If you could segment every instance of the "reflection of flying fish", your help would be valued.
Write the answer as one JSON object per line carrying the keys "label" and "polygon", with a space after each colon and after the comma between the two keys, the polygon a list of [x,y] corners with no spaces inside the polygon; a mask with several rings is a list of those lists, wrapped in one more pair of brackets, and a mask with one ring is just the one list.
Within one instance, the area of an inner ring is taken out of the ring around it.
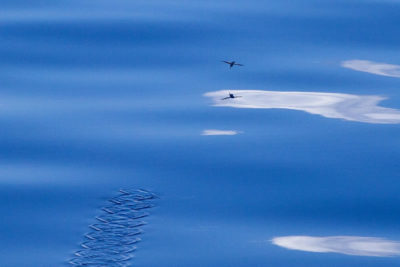
{"label": "reflection of flying fish", "polygon": [[236,65],[237,66],[245,66],[242,64],[237,63],[234,61],[220,61],[223,62],[229,65],[230,67],[231,68]]}
{"label": "reflection of flying fish", "polygon": [[234,94],[230,93],[229,92],[229,96],[221,99],[222,100],[230,99],[242,97],[243,96],[235,96]]}

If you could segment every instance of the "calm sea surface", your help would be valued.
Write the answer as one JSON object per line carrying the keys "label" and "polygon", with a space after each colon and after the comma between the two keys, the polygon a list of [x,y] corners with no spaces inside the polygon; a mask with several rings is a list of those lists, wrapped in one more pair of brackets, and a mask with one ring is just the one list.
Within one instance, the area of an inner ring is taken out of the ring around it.
{"label": "calm sea surface", "polygon": [[[358,59],[400,65],[400,1],[259,0],[183,1],[140,0],[54,1],[0,0],[0,265],[4,267],[25,266],[65,266],[101,207],[121,188],[145,188],[158,194],[157,207],[153,209],[134,260],[135,266],[386,266],[400,266],[400,258],[356,256],[288,250],[270,243],[274,237],[298,235],[311,236],[361,236],[400,240],[400,124],[349,120],[308,113],[288,105],[287,109],[216,107],[206,93],[222,90],[253,90],[337,93],[361,96],[378,96],[387,98],[378,105],[400,110],[400,78],[342,68],[342,61]],[[211,129],[237,131],[238,135],[202,135],[202,131]],[[246,66],[230,68],[220,60],[234,60]]]}

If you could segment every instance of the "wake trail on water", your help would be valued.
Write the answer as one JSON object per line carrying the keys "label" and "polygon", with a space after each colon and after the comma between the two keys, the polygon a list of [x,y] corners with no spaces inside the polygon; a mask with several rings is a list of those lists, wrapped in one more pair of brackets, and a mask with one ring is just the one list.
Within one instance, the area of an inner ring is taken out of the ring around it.
{"label": "wake trail on water", "polygon": [[147,223],[142,220],[150,214],[146,211],[154,206],[154,200],[158,197],[154,194],[146,190],[138,189],[140,190],[120,190],[117,196],[108,200],[110,204],[103,207],[100,215],[96,217],[97,222],[93,224],[89,225],[90,231],[85,234],[79,249],[75,252],[73,257],[68,263],[73,266],[101,266],[120,267],[131,266],[134,253],[137,248],[137,243],[141,241],[139,236],[143,233],[142,226]]}

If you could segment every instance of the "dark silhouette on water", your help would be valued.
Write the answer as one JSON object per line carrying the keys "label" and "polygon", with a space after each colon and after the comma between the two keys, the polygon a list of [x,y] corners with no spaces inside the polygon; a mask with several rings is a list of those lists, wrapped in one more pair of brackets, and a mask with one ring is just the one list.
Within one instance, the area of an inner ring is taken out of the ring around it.
{"label": "dark silhouette on water", "polygon": [[242,97],[243,96],[235,96],[234,94],[230,93],[229,92],[229,96],[221,99],[222,100],[230,99]]}
{"label": "dark silhouette on water", "polygon": [[237,63],[234,61],[229,62],[231,61],[220,61],[225,63],[231,66],[229,67],[231,68],[236,65],[237,66],[245,66],[242,64]]}

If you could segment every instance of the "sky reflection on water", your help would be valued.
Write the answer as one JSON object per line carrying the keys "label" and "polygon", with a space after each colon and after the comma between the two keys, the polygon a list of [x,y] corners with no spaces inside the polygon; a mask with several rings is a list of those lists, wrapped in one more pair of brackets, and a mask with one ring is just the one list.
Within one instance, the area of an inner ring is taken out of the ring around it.
{"label": "sky reflection on water", "polygon": [[383,257],[400,256],[400,243],[398,242],[387,240],[379,238],[369,237],[345,236],[317,237],[305,236],[288,236],[284,237],[276,237],[271,241],[276,245],[290,249],[312,252],[327,253],[340,253],[348,255],[364,256]]}
{"label": "sky reflection on water", "polygon": [[[242,1],[126,1],[49,1],[3,0],[0,15],[0,122],[1,128],[0,201],[2,237],[0,243],[0,266],[61,266],[69,259],[100,207],[121,188],[145,188],[160,195],[158,206],[151,210],[143,242],[139,244],[134,263],[139,266],[395,266],[399,260],[395,257],[356,257],[348,255],[287,250],[270,243],[273,237],[296,236],[345,236],[380,237],[386,240],[399,240],[400,202],[398,187],[400,141],[398,137],[399,80],[394,78],[400,63],[398,30],[400,5],[397,1]],[[240,90],[246,97],[229,102],[218,101],[227,93],[222,88],[257,88],[257,91]],[[259,108],[215,108],[205,96],[208,91],[218,105],[233,106],[240,104]],[[220,60],[235,60],[246,66],[230,70]]]}
{"label": "sky reflection on water", "polygon": [[400,65],[398,65],[383,63],[374,62],[366,60],[347,60],[342,62],[342,66],[346,68],[352,69],[358,71],[370,73],[378,75],[393,77],[400,77]]}
{"label": "sky reflection on water", "polygon": [[[263,108],[268,109],[275,108],[299,110],[313,114],[317,114],[327,118],[340,118],[346,120],[370,123],[386,123],[393,124],[400,123],[400,110],[380,107],[377,104],[385,98],[377,96],[367,96],[331,93],[309,92],[283,92],[271,91],[249,90],[223,90],[221,91],[206,93],[205,96],[213,98],[216,106],[225,107],[248,108]],[[240,96],[240,98],[228,99],[222,99],[229,93]]]}

